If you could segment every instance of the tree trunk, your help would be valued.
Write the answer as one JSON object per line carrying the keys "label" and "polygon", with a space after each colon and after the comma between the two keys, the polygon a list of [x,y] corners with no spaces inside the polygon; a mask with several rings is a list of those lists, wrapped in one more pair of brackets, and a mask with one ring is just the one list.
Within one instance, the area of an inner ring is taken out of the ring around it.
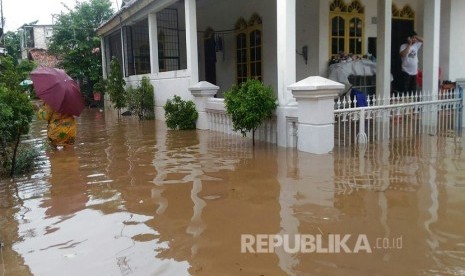
{"label": "tree trunk", "polygon": [[16,163],[16,159],[17,151],[19,146],[21,135],[19,131],[18,130],[16,142],[13,153],[12,160],[10,175],[12,178],[15,172]]}
{"label": "tree trunk", "polygon": [[255,129],[253,129],[252,132],[253,147],[254,149],[255,145]]}

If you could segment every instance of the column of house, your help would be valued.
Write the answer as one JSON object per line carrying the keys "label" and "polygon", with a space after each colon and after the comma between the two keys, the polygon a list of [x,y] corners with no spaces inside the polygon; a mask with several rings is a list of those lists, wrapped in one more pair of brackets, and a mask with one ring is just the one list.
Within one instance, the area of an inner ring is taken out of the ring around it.
{"label": "column of house", "polygon": [[382,98],[386,101],[389,99],[391,87],[391,53],[392,11],[392,0],[378,0],[378,7],[377,36],[377,62],[376,95]]}
{"label": "column of house", "polygon": [[148,16],[149,33],[150,49],[150,58],[151,74],[155,74],[159,72],[158,48],[158,43],[157,18],[156,13],[150,13]]}
{"label": "column of house", "polygon": [[440,0],[424,0],[424,14],[423,18],[424,30],[423,39],[424,37],[423,56],[423,90],[433,96],[433,100],[437,99],[438,85],[439,77],[438,79],[439,65],[439,47],[440,13]]}
{"label": "column of house", "polygon": [[190,72],[191,80],[190,85],[193,85],[199,82],[198,59],[197,32],[196,0],[185,0],[186,37],[187,59],[187,68]]}
{"label": "column of house", "polygon": [[277,109],[277,130],[278,136],[277,142],[278,146],[287,147],[287,127],[286,118],[295,108],[295,101],[290,90],[288,90],[288,86],[296,82],[296,0],[276,0],[277,10],[277,90],[279,105]]}

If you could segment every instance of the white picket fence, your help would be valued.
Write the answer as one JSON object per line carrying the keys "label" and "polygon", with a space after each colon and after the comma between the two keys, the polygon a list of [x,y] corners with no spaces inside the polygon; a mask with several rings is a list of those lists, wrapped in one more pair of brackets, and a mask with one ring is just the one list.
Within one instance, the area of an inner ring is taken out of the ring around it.
{"label": "white picket fence", "polygon": [[461,131],[462,93],[458,89],[453,90],[441,91],[436,95],[432,95],[428,93],[417,93],[413,95],[396,96],[386,99],[368,97],[364,107],[356,107],[361,104],[354,97],[346,96],[337,100],[335,104],[334,117],[335,115],[335,145],[343,146],[352,145],[358,143],[368,143],[385,139],[390,139],[419,136],[424,134],[437,135],[448,135],[461,136]]}
{"label": "white picket fence", "polygon": [[[223,133],[230,135],[242,135],[241,133],[233,130],[233,123],[230,115],[226,113],[226,111],[224,103],[224,99],[220,98],[212,98],[207,101],[206,107],[206,112],[208,115],[208,125],[210,130]],[[277,135],[276,116],[272,116],[272,118],[265,120],[257,130],[256,129],[255,136],[256,140],[263,141],[275,144],[277,143]],[[252,136],[249,132],[246,137],[250,137]]]}

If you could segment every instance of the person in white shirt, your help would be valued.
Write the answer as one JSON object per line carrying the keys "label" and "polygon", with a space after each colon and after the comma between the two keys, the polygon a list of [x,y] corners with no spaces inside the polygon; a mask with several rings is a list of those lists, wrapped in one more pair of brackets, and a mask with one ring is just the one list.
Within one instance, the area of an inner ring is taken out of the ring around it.
{"label": "person in white shirt", "polygon": [[412,34],[408,36],[405,43],[401,45],[400,50],[400,54],[402,61],[401,87],[403,93],[411,93],[417,91],[417,85],[418,63],[418,52],[423,44],[423,37],[418,36],[416,32],[412,32]]}

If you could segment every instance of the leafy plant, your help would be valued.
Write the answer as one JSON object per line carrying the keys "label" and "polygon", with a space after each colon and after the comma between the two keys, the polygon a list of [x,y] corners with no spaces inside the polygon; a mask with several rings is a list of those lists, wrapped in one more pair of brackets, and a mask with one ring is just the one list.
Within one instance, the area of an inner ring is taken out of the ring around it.
{"label": "leafy plant", "polygon": [[235,86],[230,90],[225,93],[225,104],[227,113],[231,115],[233,123],[233,130],[241,132],[244,137],[248,132],[252,132],[252,138],[254,146],[255,144],[255,132],[265,119],[271,117],[273,110],[276,110],[277,105],[275,96],[271,87],[267,87],[260,81],[250,79],[243,83],[239,86]]}
{"label": "leafy plant", "polygon": [[127,96],[127,99],[129,110],[133,113],[137,114],[140,120],[145,119],[154,119],[154,90],[153,86],[150,82],[149,78],[144,76],[141,81],[141,85],[134,89],[135,88],[129,87],[126,92]]}
{"label": "leafy plant", "polygon": [[2,118],[0,121],[0,153],[3,170],[9,170],[11,176],[15,175],[16,162],[17,154],[21,139],[21,135],[28,133],[34,112],[32,105],[27,94],[17,90],[11,90],[2,84],[0,87],[0,118]]}
{"label": "leafy plant", "polygon": [[109,75],[107,81],[107,90],[109,94],[111,102],[113,103],[116,109],[118,109],[118,114],[122,110],[120,109],[126,107],[126,92],[124,87],[126,84],[123,78],[121,67],[119,61],[116,57],[113,57],[110,63],[110,70]]}
{"label": "leafy plant", "polygon": [[107,85],[106,81],[102,78],[100,78],[93,86],[93,91],[95,92],[99,92],[103,95],[105,93]]}
{"label": "leafy plant", "polygon": [[7,55],[12,57],[14,61],[21,59],[20,36],[19,32],[15,32],[9,31],[4,34],[4,42],[6,53]]}
{"label": "leafy plant", "polygon": [[195,104],[191,100],[187,101],[182,100],[179,96],[175,95],[172,100],[168,99],[164,107],[166,122],[167,126],[171,129],[178,129],[183,130],[196,128],[196,121],[198,117],[198,112],[196,111]]}
{"label": "leafy plant", "polygon": [[59,56],[61,60],[61,64],[68,74],[75,78],[81,79],[88,78],[92,82],[96,82],[102,75],[102,56],[100,52],[100,39],[96,31],[99,26],[113,15],[112,5],[110,0],[90,0],[88,1],[75,1],[75,6],[71,8],[64,5],[68,12],[58,14],[54,25],[54,29],[49,48],[50,52]]}

